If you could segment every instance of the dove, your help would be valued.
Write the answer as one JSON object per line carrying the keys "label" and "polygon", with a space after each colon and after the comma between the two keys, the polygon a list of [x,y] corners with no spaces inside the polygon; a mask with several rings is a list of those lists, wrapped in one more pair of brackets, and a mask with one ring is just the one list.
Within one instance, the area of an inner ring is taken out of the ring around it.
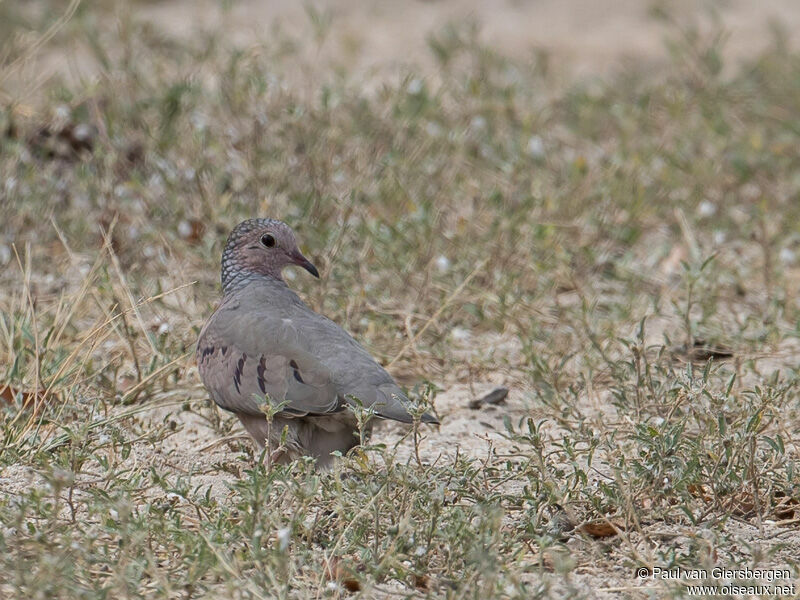
{"label": "dove", "polygon": [[[230,233],[223,252],[221,265],[222,301],[201,330],[196,347],[196,358],[201,379],[214,402],[223,409],[234,413],[260,448],[266,447],[273,461],[285,463],[304,455],[314,457],[319,468],[327,468],[333,463],[332,451],[344,454],[359,443],[357,418],[347,407],[357,401],[381,418],[411,423],[410,401],[388,372],[374,360],[367,350],[336,323],[311,309],[285,282],[281,272],[289,265],[298,265],[319,279],[319,271],[299,250],[294,232],[286,223],[273,219],[258,218],[243,221]],[[432,414],[424,413],[421,422],[435,424],[440,423]],[[272,418],[268,419],[264,410],[266,401],[271,405]]]}

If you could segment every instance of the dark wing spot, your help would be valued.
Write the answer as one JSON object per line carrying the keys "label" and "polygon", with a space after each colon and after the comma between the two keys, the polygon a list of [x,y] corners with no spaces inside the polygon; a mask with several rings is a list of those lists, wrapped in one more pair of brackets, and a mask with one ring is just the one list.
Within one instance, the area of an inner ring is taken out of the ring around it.
{"label": "dark wing spot", "polygon": [[266,367],[265,363],[265,359],[262,355],[257,368],[257,381],[260,389],[262,393],[266,394],[266,390],[265,369]]}
{"label": "dark wing spot", "polygon": [[241,377],[243,372],[244,365],[247,357],[247,355],[243,353],[241,357],[238,361],[235,369],[233,378],[237,393],[240,392]]}
{"label": "dark wing spot", "polygon": [[228,348],[227,346],[222,346],[221,348],[221,352],[224,358],[225,354],[226,355]]}
{"label": "dark wing spot", "polygon": [[211,346],[209,347],[203,348],[201,351],[201,359],[204,359],[213,354],[215,350],[215,347]]}
{"label": "dark wing spot", "polygon": [[301,377],[299,372],[299,368],[297,364],[294,360],[291,360],[290,363],[289,363],[293,370],[293,374],[295,379],[300,383],[304,383],[303,379]]}

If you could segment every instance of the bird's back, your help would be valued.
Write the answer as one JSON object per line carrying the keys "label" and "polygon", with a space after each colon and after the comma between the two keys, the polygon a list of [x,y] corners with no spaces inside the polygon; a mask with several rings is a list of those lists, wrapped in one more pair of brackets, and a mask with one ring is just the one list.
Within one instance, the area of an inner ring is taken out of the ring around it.
{"label": "bird's back", "polygon": [[[376,405],[376,412],[384,417],[410,423],[411,417],[407,409],[408,399],[387,371],[375,361],[366,349],[341,327],[326,317],[310,309],[284,282],[264,277],[256,277],[234,293],[226,297],[201,334],[211,331],[218,336],[235,338],[237,346],[244,352],[254,355],[279,350],[318,364],[329,373],[333,384],[342,398],[354,396],[366,406]],[[425,422],[437,422],[430,415],[426,415]]]}

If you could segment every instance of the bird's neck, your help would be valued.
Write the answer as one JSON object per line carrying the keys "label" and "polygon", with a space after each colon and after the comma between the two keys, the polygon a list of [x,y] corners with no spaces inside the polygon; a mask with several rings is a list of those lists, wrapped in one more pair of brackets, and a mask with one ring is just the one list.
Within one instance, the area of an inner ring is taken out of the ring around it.
{"label": "bird's neck", "polygon": [[223,296],[227,296],[240,290],[254,282],[265,282],[274,283],[284,287],[288,287],[280,274],[267,274],[241,270],[226,273],[223,269],[222,282],[222,286]]}

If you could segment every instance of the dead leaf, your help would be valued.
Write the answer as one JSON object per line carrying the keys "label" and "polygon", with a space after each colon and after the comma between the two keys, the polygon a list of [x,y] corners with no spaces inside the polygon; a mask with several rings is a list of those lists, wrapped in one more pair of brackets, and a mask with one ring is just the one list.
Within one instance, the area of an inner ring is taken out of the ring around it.
{"label": "dead leaf", "polygon": [[9,384],[4,384],[0,389],[0,401],[9,405],[13,405],[21,400],[23,409],[28,409],[32,404],[35,408],[35,415],[41,412],[46,396],[45,390],[40,390],[33,392],[26,391],[13,387]]}
{"label": "dead leaf", "polygon": [[177,229],[179,237],[184,240],[193,245],[199,243],[205,230],[205,225],[200,219],[184,219],[178,223]]}
{"label": "dead leaf", "polygon": [[498,387],[480,398],[471,401],[468,406],[472,409],[477,409],[485,405],[495,405],[503,403],[508,395],[509,389],[505,387]]}
{"label": "dead leaf", "polygon": [[704,487],[700,485],[690,484],[686,489],[694,496],[701,499],[706,502],[711,502],[711,498],[706,491]]}
{"label": "dead leaf", "polygon": [[[793,523],[800,518],[800,500],[781,492],[775,492],[771,498],[766,496],[761,500],[760,505],[756,502],[752,492],[743,490],[737,493],[728,495],[718,498],[723,511],[728,512],[740,517],[751,517],[758,507],[781,522]],[[701,485],[690,485],[687,490],[694,496],[706,503],[712,503],[713,499],[705,487]]]}
{"label": "dead leaf", "polygon": [[413,574],[412,576],[412,580],[414,587],[418,589],[423,591],[427,591],[430,589],[431,581],[430,577],[426,574],[419,575]]}
{"label": "dead leaf", "polygon": [[583,524],[578,527],[578,530],[594,538],[603,538],[615,536],[621,531],[625,530],[624,524],[618,522],[610,521],[606,519],[597,519],[599,520],[590,521]]}
{"label": "dead leaf", "polygon": [[347,590],[351,592],[361,591],[361,586],[359,581],[355,576],[355,571],[352,567],[349,561],[346,561],[338,557],[333,557],[327,563],[325,567],[325,578],[330,581],[334,581],[339,583]]}
{"label": "dead leaf", "polygon": [[734,350],[720,346],[710,346],[705,339],[696,339],[693,343],[692,347],[687,349],[687,345],[676,346],[670,349],[673,355],[699,363],[706,363],[709,359],[720,360],[731,359],[734,355]]}
{"label": "dead leaf", "polygon": [[798,499],[781,492],[776,492],[774,495],[774,514],[782,520],[794,520],[800,517],[800,502]]}

